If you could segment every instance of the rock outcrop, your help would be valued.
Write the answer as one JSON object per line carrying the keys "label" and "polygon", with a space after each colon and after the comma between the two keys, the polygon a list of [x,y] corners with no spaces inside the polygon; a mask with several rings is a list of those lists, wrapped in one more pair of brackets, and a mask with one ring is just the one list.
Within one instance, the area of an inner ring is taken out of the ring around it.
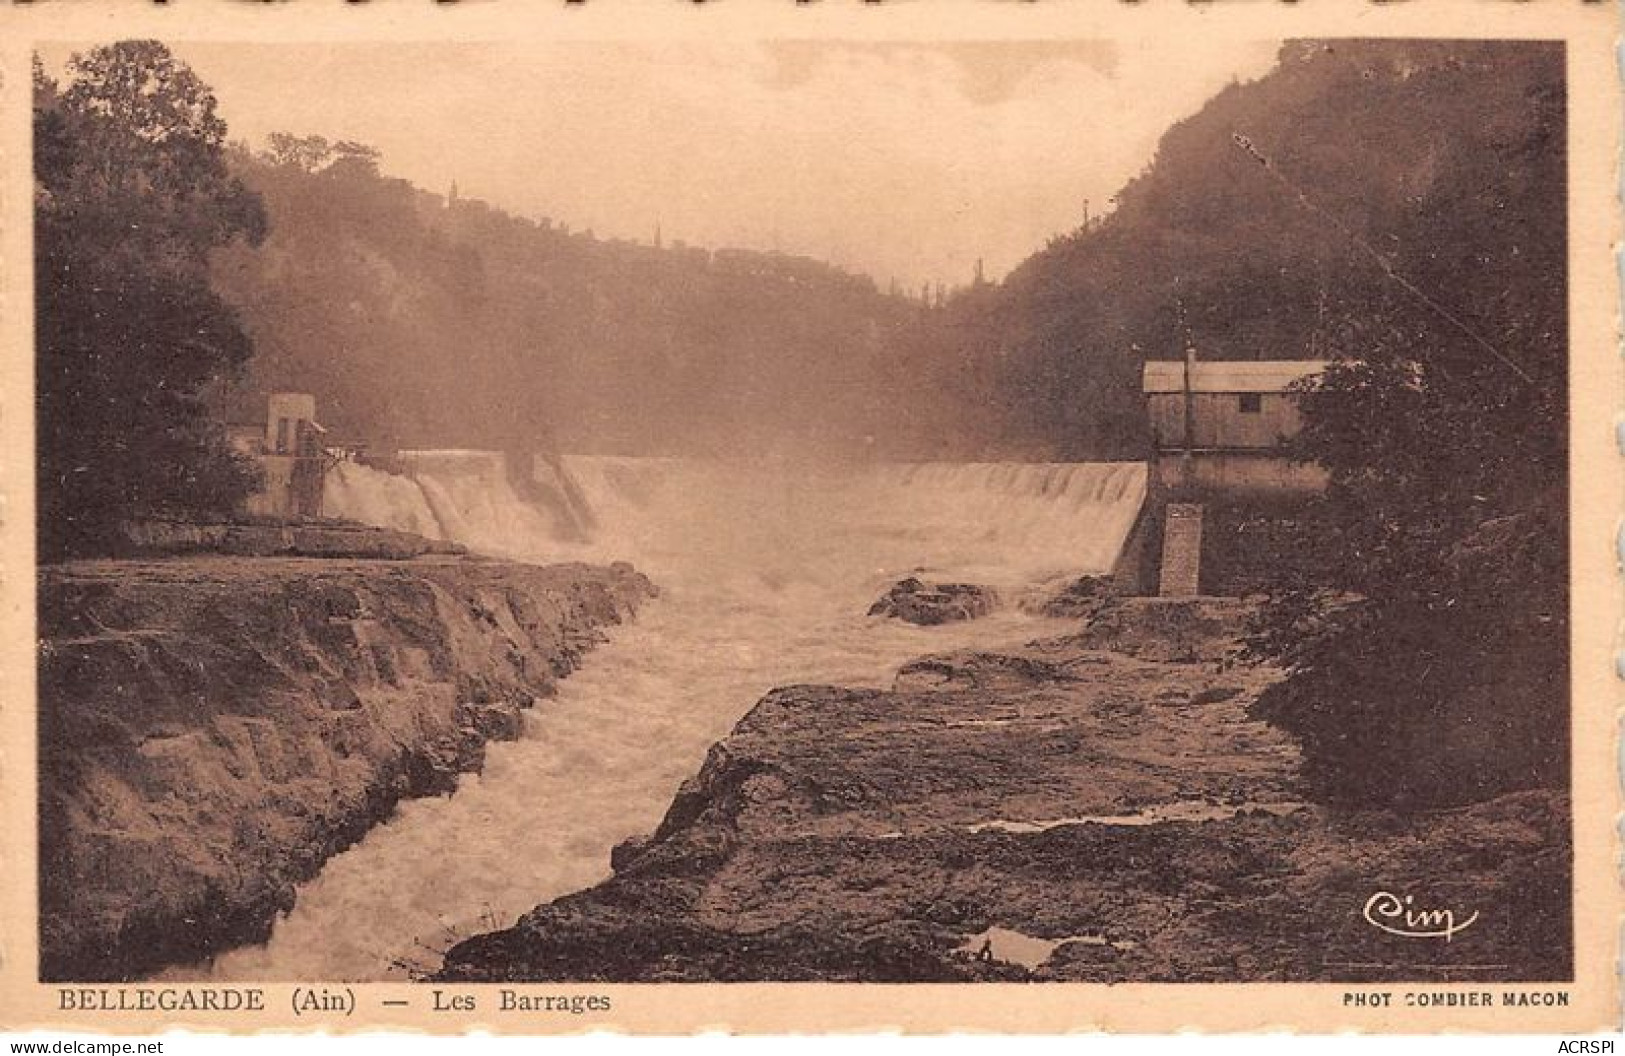
{"label": "rock outcrop", "polygon": [[911,577],[900,581],[870,607],[867,615],[897,618],[916,625],[933,626],[949,622],[973,619],[989,614],[997,606],[997,596],[991,589],[977,585],[957,583],[930,583]]}
{"label": "rock outcrop", "polygon": [[1116,599],[1092,609],[1077,640],[1082,645],[1156,662],[1200,664],[1222,662],[1240,649],[1240,634],[1254,608],[1249,602],[1232,598],[1204,597],[1137,597]]}
{"label": "rock outcrop", "polygon": [[43,568],[40,574],[39,728],[41,973],[48,980],[129,980],[170,964],[198,961],[221,947],[265,939],[275,914],[291,905],[295,885],[388,814],[399,799],[448,790],[459,772],[480,766],[486,740],[516,737],[524,708],[547,693],[604,634],[654,591],[631,567],[531,566],[444,556],[405,561],[219,557],[82,563]]}
{"label": "rock outcrop", "polygon": [[1112,576],[1084,575],[1068,582],[1060,587],[1022,600],[1022,610],[1045,617],[1072,619],[1093,617],[1119,594]]}
{"label": "rock outcrop", "polygon": [[[682,787],[657,832],[617,847],[611,879],[537,908],[511,928],[467,940],[449,950],[440,977],[460,981],[640,981],[825,980],[848,981],[1187,981],[1477,979],[1469,965],[1508,964],[1499,978],[1564,979],[1569,960],[1566,803],[1557,794],[1533,793],[1427,817],[1329,811],[1301,802],[1293,743],[1245,710],[1278,673],[1215,663],[1234,647],[1244,610],[1221,604],[1143,601],[1117,609],[1110,627],[998,653],[970,652],[923,658],[904,667],[890,690],[795,685],[770,692],[710,753],[699,773]],[[1388,935],[1360,919],[1364,900],[1379,891],[1438,893],[1466,911],[1494,906],[1495,925],[1473,928],[1427,950],[1432,967],[1415,968],[1414,941]],[[1176,658],[1148,659],[1134,623],[1180,633]]]}

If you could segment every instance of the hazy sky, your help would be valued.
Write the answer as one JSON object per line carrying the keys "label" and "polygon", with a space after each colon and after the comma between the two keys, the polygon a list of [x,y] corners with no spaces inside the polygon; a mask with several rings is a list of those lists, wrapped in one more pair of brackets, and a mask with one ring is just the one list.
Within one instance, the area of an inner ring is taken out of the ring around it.
{"label": "hazy sky", "polygon": [[359,140],[382,149],[384,170],[443,194],[455,179],[462,193],[528,216],[545,216],[600,235],[650,240],[658,219],[666,240],[784,250],[824,258],[887,282],[966,281],[980,256],[993,279],[1082,218],[1085,198],[1097,210],[1152,158],[1160,134],[1233,79],[1252,79],[1270,67],[1277,45],[1271,42],[1232,50],[1178,46],[1165,40],[1154,49],[1104,42],[885,44],[836,42],[492,45],[174,45],[216,92],[232,135],[259,147],[273,130]]}

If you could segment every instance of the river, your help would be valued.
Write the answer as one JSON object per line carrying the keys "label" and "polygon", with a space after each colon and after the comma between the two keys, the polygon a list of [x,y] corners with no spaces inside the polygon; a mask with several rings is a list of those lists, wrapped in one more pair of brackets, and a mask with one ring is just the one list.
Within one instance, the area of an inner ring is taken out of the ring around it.
{"label": "river", "polygon": [[[325,512],[461,542],[477,552],[530,562],[629,560],[661,586],[662,594],[530,712],[519,740],[490,745],[484,772],[464,776],[450,795],[410,801],[306,884],[265,945],[229,951],[200,972],[218,980],[403,980],[438,966],[440,952],[462,937],[508,925],[529,908],[607,877],[614,844],[655,828],[681,781],[696,771],[708,749],[771,687],[798,682],[886,685],[898,664],[922,653],[1016,641],[1059,630],[1059,625],[1021,612],[1022,595],[1112,565],[1146,491],[1143,464],[887,464],[835,467],[757,461],[717,462],[624,458],[539,459],[516,475],[500,456],[479,452],[421,452],[409,457],[406,476],[343,462],[329,475]],[[918,570],[924,575],[993,585],[1007,603],[986,619],[925,629],[864,614],[889,583]]]}

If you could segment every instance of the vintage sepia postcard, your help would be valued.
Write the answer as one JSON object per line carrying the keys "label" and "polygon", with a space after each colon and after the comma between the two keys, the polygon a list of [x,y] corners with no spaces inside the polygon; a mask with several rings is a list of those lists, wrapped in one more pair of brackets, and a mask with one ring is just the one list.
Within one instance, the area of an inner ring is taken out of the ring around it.
{"label": "vintage sepia postcard", "polygon": [[944,3],[171,4],[91,1],[0,9],[0,393],[3,639],[0,1027],[114,1032],[409,1029],[449,1033],[969,1031],[1591,1032],[1619,1028],[1615,641],[1623,612],[1614,537],[1620,514],[1616,9],[1599,3],[1420,0],[1408,4]]}

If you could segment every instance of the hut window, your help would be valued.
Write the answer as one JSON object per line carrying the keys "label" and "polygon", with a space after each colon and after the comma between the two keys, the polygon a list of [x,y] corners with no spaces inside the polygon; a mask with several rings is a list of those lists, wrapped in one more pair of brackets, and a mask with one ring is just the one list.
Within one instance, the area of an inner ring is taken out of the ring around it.
{"label": "hut window", "polygon": [[1245,414],[1257,414],[1262,412],[1262,393],[1240,393],[1239,398],[1239,412]]}

